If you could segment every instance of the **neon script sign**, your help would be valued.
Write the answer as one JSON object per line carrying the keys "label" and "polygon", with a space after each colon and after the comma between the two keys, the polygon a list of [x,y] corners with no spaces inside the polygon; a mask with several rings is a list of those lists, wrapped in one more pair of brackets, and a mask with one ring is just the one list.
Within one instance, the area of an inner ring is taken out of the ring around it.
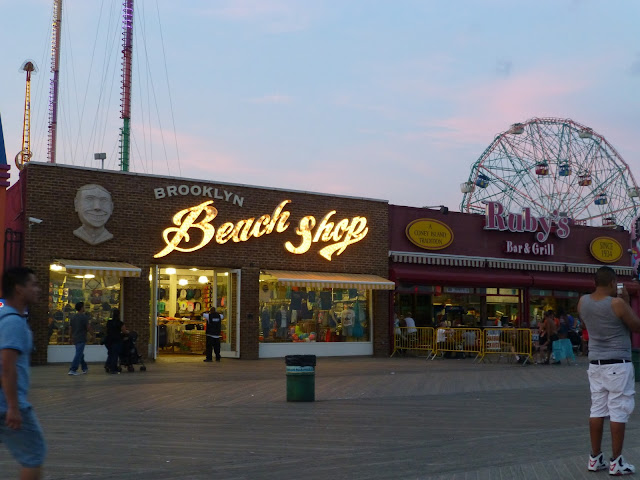
{"label": "neon script sign", "polygon": [[505,212],[504,207],[498,202],[482,202],[486,204],[485,215],[485,230],[494,230],[516,232],[537,232],[535,237],[538,242],[542,243],[547,240],[555,224],[556,227],[554,231],[556,236],[561,239],[567,238],[570,232],[569,217],[560,216],[556,210],[551,216],[541,217],[534,216],[529,208],[523,208],[522,214],[517,214]]}
{"label": "neon script sign", "polygon": [[[284,209],[291,200],[283,200],[272,213],[240,220],[235,223],[230,222],[222,223],[217,229],[211,222],[217,217],[218,211],[211,200],[177,212],[172,220],[175,227],[166,228],[162,235],[167,247],[155,254],[154,258],[164,257],[173,251],[192,252],[202,248],[214,240],[218,244],[224,244],[231,240],[236,243],[248,241],[252,237],[257,238],[268,234],[285,232],[289,226],[290,212]],[[345,218],[337,222],[331,220],[337,211],[331,210],[317,223],[315,216],[303,216],[295,232],[301,238],[298,247],[288,240],[284,245],[285,249],[294,254],[305,254],[314,242],[330,243],[320,250],[319,254],[331,262],[333,254],[340,255],[349,246],[365,238],[368,232],[367,218],[358,216],[349,219]],[[181,246],[191,241],[191,233],[193,229],[202,231],[202,240],[195,246]]]}

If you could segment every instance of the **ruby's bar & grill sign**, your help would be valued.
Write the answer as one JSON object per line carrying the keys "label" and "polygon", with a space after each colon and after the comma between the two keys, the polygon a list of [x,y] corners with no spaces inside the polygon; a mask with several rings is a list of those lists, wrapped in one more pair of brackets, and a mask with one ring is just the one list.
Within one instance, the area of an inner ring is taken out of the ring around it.
{"label": "ruby's bar & grill sign", "polygon": [[511,241],[506,241],[504,247],[505,253],[547,256],[553,256],[555,252],[554,244],[546,243],[552,231],[559,239],[566,239],[570,233],[570,218],[559,215],[558,211],[554,211],[551,215],[537,217],[533,215],[530,208],[523,208],[522,213],[518,214],[507,212],[500,202],[485,202],[485,230],[509,231],[513,233],[524,232],[535,233],[535,242],[526,242],[518,243]]}

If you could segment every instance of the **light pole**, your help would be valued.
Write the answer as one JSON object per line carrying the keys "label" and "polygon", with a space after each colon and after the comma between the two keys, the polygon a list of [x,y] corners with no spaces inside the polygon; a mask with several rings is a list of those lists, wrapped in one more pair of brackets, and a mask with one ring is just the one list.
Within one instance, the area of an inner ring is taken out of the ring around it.
{"label": "light pole", "polygon": [[101,160],[101,168],[104,169],[104,161],[106,158],[106,153],[94,153],[94,160]]}

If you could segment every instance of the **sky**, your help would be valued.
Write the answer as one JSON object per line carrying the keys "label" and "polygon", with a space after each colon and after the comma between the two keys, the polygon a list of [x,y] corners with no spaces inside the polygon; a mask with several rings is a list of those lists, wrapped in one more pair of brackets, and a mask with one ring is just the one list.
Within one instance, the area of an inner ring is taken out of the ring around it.
{"label": "sky", "polygon": [[[496,136],[514,123],[537,117],[568,118],[590,127],[613,145],[640,182],[640,37],[637,33],[640,2],[617,0],[538,0],[534,2],[491,0],[193,0],[135,0],[131,171],[212,181],[382,199],[401,206],[445,205],[459,211],[462,195],[459,185],[468,179],[471,168]],[[106,152],[105,168],[117,169],[120,120],[121,0],[63,0],[57,162],[99,168],[94,152]],[[0,105],[8,162],[21,150],[26,76],[19,68],[29,58],[40,68],[31,81],[31,149],[35,161],[47,161],[47,136],[52,0],[0,0]],[[16,167],[11,168],[12,182],[19,176]]]}

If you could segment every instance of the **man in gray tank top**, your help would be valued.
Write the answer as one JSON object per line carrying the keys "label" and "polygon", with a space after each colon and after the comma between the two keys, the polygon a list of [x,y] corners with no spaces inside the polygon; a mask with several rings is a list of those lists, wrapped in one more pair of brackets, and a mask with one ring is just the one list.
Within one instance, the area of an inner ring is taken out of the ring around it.
{"label": "man in gray tank top", "polygon": [[591,452],[587,470],[596,471],[607,468],[601,448],[605,416],[609,416],[612,441],[612,456],[608,466],[610,475],[627,475],[635,472],[635,467],[625,461],[622,455],[626,424],[634,408],[635,382],[633,366],[631,362],[631,346],[630,331],[640,332],[640,319],[629,306],[629,294],[623,286],[620,292],[617,287],[617,276],[612,268],[604,266],[598,269],[595,275],[596,288],[594,292],[581,298],[578,305],[578,311],[589,332],[589,364],[588,374],[591,393],[590,428]]}

